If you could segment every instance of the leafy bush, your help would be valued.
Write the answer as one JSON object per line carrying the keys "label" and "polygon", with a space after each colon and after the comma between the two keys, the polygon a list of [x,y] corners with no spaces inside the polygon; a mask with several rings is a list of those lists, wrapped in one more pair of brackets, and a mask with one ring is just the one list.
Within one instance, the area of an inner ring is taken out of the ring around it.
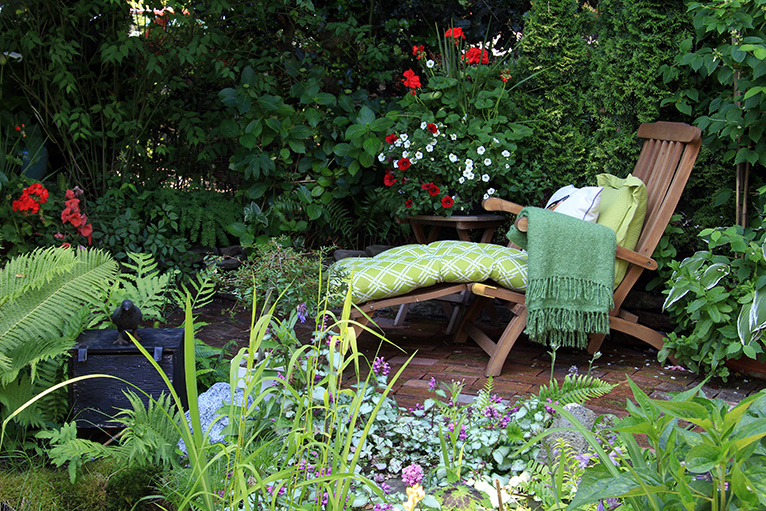
{"label": "leafy bush", "polygon": [[699,373],[714,374],[726,378],[730,371],[724,366],[725,360],[739,358],[743,355],[754,359],[764,350],[760,342],[741,343],[737,329],[737,318],[742,305],[752,302],[755,291],[766,285],[763,274],[766,264],[762,247],[766,239],[766,235],[761,226],[744,229],[739,226],[724,228],[703,230],[699,235],[707,242],[708,250],[698,252],[680,262],[674,261],[670,262],[673,273],[669,282],[664,307],[679,326],[678,331],[669,335],[659,356],[664,361],[671,353],[682,364]]}

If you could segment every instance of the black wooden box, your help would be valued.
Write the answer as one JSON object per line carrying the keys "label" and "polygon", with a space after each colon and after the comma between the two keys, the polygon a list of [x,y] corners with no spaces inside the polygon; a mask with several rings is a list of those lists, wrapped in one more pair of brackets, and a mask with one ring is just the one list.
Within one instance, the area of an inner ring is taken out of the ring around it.
{"label": "black wooden box", "polygon": [[[156,399],[163,392],[170,394],[164,381],[152,365],[133,343],[126,345],[114,344],[118,334],[116,329],[104,330],[86,330],[78,337],[76,346],[70,350],[70,377],[74,377],[92,374],[107,374],[119,377],[137,386]],[[146,403],[150,399],[133,387],[113,378],[91,378],[69,385],[70,401],[78,427],[118,427],[109,421],[122,408],[131,408],[123,391],[130,388]],[[138,329],[138,341],[158,363],[169,378],[185,407],[187,407],[183,366],[183,329],[167,328],[163,329]]]}

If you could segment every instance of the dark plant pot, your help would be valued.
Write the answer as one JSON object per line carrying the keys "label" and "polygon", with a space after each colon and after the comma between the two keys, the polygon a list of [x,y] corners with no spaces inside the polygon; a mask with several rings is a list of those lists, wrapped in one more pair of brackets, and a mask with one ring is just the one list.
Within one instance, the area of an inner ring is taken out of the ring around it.
{"label": "dark plant pot", "polygon": [[724,365],[733,371],[734,371],[762,379],[766,379],[766,362],[761,362],[744,356],[739,359],[733,360],[727,360]]}
{"label": "dark plant pot", "polygon": [[482,207],[481,202],[477,202],[471,204],[463,210],[456,210],[451,214],[454,216],[474,216],[488,214],[490,213]]}
{"label": "dark plant pot", "polygon": [[43,146],[39,152],[39,154],[30,156],[29,152],[25,153],[22,158],[21,175],[35,180],[40,181],[44,178],[47,172],[48,164],[48,152],[47,148]]}

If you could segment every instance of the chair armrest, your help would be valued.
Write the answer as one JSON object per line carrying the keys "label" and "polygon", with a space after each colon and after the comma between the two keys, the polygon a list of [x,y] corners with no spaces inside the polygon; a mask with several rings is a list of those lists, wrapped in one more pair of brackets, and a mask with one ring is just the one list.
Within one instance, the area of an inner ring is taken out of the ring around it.
{"label": "chair armrest", "polygon": [[482,204],[483,208],[487,211],[499,211],[508,213],[517,214],[523,209],[523,206],[498,198],[490,198],[483,201]]}
{"label": "chair armrest", "polygon": [[[627,249],[623,247],[617,246],[616,253],[616,258],[626,261],[649,270],[656,270],[658,266],[656,261],[651,258],[638,253],[632,250]],[[517,229],[522,232],[527,232],[528,228],[528,219],[525,217],[518,217],[514,224]]]}

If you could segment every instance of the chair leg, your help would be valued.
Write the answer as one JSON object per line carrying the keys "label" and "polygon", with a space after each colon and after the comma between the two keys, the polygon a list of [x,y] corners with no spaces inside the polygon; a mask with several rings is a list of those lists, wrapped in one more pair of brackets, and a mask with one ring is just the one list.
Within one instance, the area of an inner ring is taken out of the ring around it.
{"label": "chair leg", "polygon": [[466,324],[473,324],[476,320],[484,307],[490,299],[486,297],[475,295],[472,303],[468,307],[460,323],[457,331],[452,341],[456,344],[463,344],[466,342],[469,335],[465,328]]}
{"label": "chair leg", "polygon": [[587,349],[588,353],[592,355],[598,351],[601,347],[605,338],[605,334],[591,334],[589,337],[589,343]]}
{"label": "chair leg", "polygon": [[355,334],[355,337],[358,338],[365,330],[363,327],[368,325],[370,322],[370,318],[363,315],[356,318],[351,318],[359,324],[353,324],[351,325]]}
{"label": "chair leg", "polygon": [[516,315],[507,326],[497,343],[493,354],[492,354],[485,370],[485,376],[498,376],[502,373],[502,368],[510,351],[523,331],[526,325],[528,314],[528,310],[525,305],[521,305],[517,310]]}

